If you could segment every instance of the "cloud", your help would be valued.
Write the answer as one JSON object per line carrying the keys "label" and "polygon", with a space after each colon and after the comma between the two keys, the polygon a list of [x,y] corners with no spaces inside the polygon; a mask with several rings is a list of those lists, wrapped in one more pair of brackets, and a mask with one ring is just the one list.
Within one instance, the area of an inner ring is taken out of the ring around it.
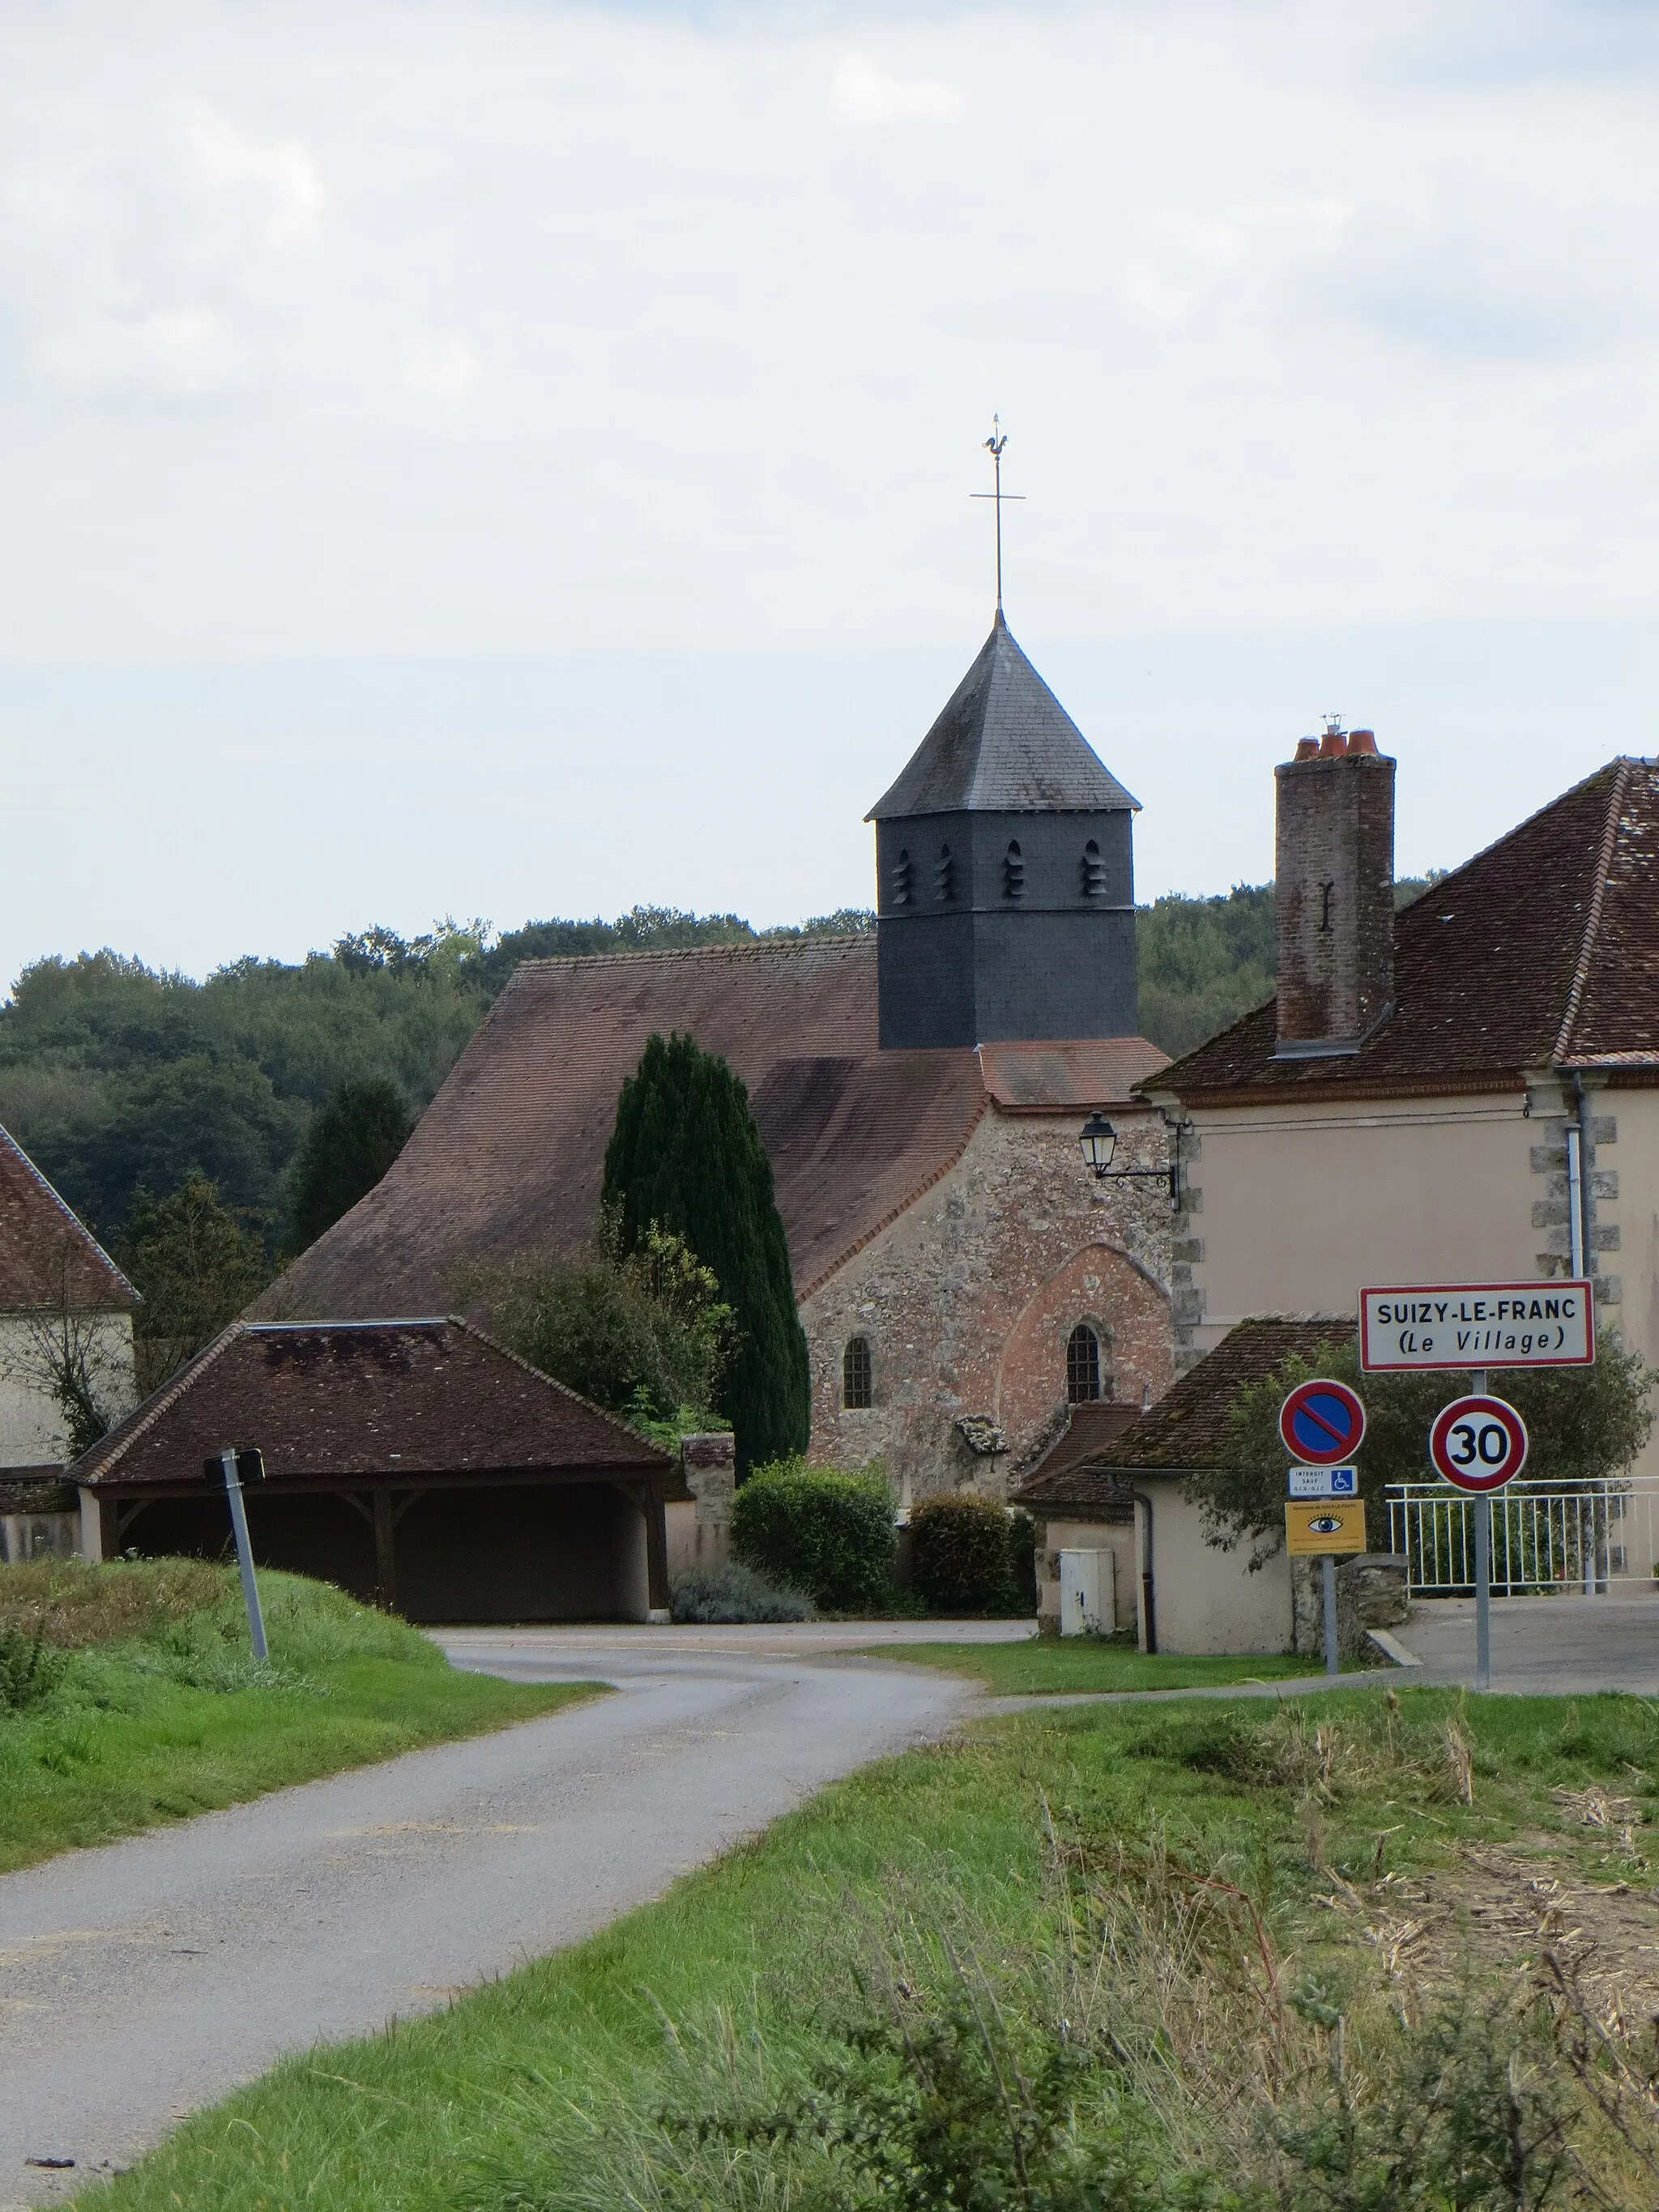
{"label": "cloud", "polygon": [[961,113],[966,104],[963,94],[950,82],[931,78],[900,78],[864,55],[851,54],[842,59],[834,75],[831,99],[832,110],[842,120],[863,127],[877,127],[909,120],[951,121]]}
{"label": "cloud", "polygon": [[410,389],[418,396],[457,407],[471,397],[482,375],[482,365],[471,347],[463,339],[453,337],[433,343],[417,351],[408,364],[404,376]]}
{"label": "cloud", "polygon": [[269,210],[264,230],[268,243],[278,248],[295,243],[316,230],[327,202],[320,167],[307,146],[289,139],[262,143],[243,134],[223,116],[205,106],[192,118],[188,132],[204,179],[215,188],[251,185],[266,196]]}

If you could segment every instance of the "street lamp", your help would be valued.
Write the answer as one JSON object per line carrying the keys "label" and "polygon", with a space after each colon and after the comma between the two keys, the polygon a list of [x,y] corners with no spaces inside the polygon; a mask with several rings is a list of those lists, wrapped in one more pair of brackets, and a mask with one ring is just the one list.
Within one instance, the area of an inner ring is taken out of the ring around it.
{"label": "street lamp", "polygon": [[1098,1179],[1103,1179],[1108,1174],[1115,1149],[1116,1133],[1112,1124],[1097,1109],[1091,1114],[1080,1133],[1079,1143],[1085,1164]]}
{"label": "street lamp", "polygon": [[1079,1142],[1084,1163],[1097,1180],[1155,1179],[1167,1182],[1171,1211],[1179,1211],[1179,1129],[1171,1124],[1171,1156],[1167,1168],[1112,1168],[1117,1134],[1109,1121],[1097,1109],[1092,1111],[1079,1134]]}

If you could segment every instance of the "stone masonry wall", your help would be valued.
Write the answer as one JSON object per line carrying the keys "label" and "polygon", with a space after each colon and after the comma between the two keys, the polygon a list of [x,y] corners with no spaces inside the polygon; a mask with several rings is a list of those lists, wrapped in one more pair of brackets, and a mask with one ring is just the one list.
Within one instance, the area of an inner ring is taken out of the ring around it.
{"label": "stone masonry wall", "polygon": [[[1082,1115],[1020,1115],[987,1112],[958,1164],[802,1305],[811,1360],[814,1413],[810,1455],[817,1463],[854,1468],[879,1459],[898,1486],[902,1504],[963,1486],[1001,1498],[1057,1433],[1066,1416],[1066,1343],[1078,1321],[1091,1322],[1102,1340],[1103,1394],[1132,1405],[1160,1396],[1173,1378],[1170,1301],[1171,1216],[1163,1181],[1097,1181],[1083,1168],[1077,1141]],[[1164,1124],[1157,1115],[1121,1113],[1115,1166],[1163,1167],[1165,1158]],[[863,1412],[842,1406],[842,1354],[854,1334],[867,1338],[872,1355],[874,1405]]]}

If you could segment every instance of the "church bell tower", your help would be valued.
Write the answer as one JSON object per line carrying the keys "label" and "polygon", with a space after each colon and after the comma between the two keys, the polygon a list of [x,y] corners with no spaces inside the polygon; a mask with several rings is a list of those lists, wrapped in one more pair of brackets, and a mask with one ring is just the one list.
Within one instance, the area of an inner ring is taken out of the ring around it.
{"label": "church bell tower", "polygon": [[962,1047],[1003,1040],[1085,1040],[1139,1033],[1131,822],[1139,805],[1107,770],[1007,629],[1000,605],[983,648],[902,774],[866,817],[877,827],[879,1042],[884,1048]]}

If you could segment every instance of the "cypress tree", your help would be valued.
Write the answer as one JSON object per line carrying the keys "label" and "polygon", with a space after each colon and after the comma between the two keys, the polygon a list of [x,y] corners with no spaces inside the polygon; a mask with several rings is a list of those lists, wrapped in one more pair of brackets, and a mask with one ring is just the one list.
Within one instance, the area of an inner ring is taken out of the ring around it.
{"label": "cypress tree", "polygon": [[810,1379],[806,1341],[798,1317],[786,1236],[775,1200],[772,1168],[752,1115],[745,1087],[724,1060],[699,1048],[690,1036],[650,1036],[637,1071],[622,1085],[615,1129],[605,1158],[602,1201],[617,1210],[623,1251],[633,1251],[653,1221],[683,1238],[717,1278],[721,1298],[735,1310],[739,1343],[722,1395],[735,1434],[738,1472],[804,1450],[810,1430]]}

